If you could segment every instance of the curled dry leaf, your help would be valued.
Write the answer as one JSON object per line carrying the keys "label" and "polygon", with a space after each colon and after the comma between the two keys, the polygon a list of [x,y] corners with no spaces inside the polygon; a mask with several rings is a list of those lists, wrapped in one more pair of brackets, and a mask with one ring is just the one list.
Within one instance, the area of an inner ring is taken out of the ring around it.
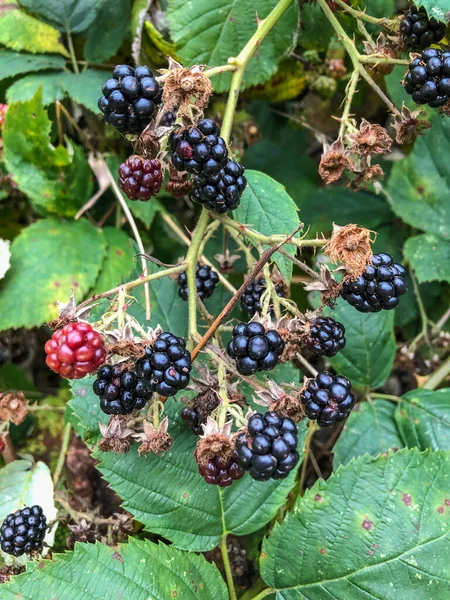
{"label": "curled dry leaf", "polygon": [[392,145],[392,140],[386,129],[379,125],[368,122],[364,117],[361,121],[359,130],[355,133],[349,134],[348,137],[351,143],[350,150],[355,153],[361,156],[367,156],[375,154],[382,155],[391,151]]}
{"label": "curled dry leaf", "polygon": [[368,166],[354,179],[346,186],[354,190],[361,189],[366,189],[369,185],[377,182],[384,179],[385,174],[380,165],[376,164],[377,165]]}

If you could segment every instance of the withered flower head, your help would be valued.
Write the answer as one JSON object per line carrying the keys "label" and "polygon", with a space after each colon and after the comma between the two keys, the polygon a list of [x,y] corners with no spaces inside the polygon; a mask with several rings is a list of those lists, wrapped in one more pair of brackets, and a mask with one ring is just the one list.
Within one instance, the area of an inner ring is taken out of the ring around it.
{"label": "withered flower head", "polygon": [[352,143],[351,150],[357,154],[363,156],[367,156],[373,154],[379,154],[381,155],[390,152],[392,147],[392,140],[385,128],[377,124],[373,124],[362,118],[359,131],[348,136],[349,139]]}
{"label": "withered flower head", "polygon": [[324,253],[328,255],[333,263],[343,262],[345,266],[348,274],[353,278],[360,276],[364,271],[373,254],[371,246],[373,232],[355,224],[350,224],[343,227],[334,225],[332,235],[330,240],[324,248]]}
{"label": "withered flower head", "polygon": [[329,75],[334,79],[340,79],[346,75],[347,69],[345,65],[345,61],[341,58],[333,58],[326,61],[328,68]]}
{"label": "withered flower head", "polygon": [[218,423],[209,416],[205,425],[203,425],[204,434],[200,439],[197,444],[194,454],[195,459],[198,464],[202,466],[207,464],[208,462],[217,457],[221,457],[226,461],[230,460],[234,451],[234,444],[231,435],[232,421],[227,422],[222,428],[219,428]]}
{"label": "withered flower head", "polygon": [[372,166],[367,166],[354,180],[349,183],[347,187],[354,189],[366,189],[368,185],[377,181],[383,180],[385,175],[380,165],[377,164]]}
{"label": "withered flower head", "polygon": [[14,424],[18,425],[23,422],[28,412],[28,403],[23,393],[21,392],[16,392],[5,394],[0,396],[0,420],[5,421],[9,421]]}
{"label": "withered flower head", "polygon": [[193,186],[192,180],[188,179],[188,174],[184,172],[179,172],[171,165],[169,165],[169,172],[170,178],[166,185],[166,191],[170,194],[176,199],[182,198],[190,192]]}
{"label": "withered flower head", "polygon": [[228,273],[226,274],[232,273],[234,269],[233,265],[241,256],[237,254],[231,254],[228,248],[226,248],[223,254],[216,254],[214,257],[218,264],[219,270],[223,273]]}
{"label": "withered flower head", "polygon": [[424,130],[428,129],[432,126],[429,121],[420,119],[418,118],[422,111],[420,110],[412,111],[403,104],[400,115],[396,115],[394,125],[396,132],[396,141],[399,145],[411,143],[415,141],[416,137],[423,134]]}
{"label": "withered flower head", "polygon": [[268,407],[270,411],[275,411],[283,417],[289,417],[297,423],[305,418],[305,414],[303,405],[293,387],[292,393],[289,394],[274,381],[272,380],[268,380],[268,390],[260,390],[256,391],[257,398],[253,398],[257,404]]}
{"label": "withered flower head", "polygon": [[167,73],[167,77],[165,81],[162,98],[164,105],[164,110],[174,111],[177,107],[179,116],[191,116],[191,107],[194,107],[201,114],[208,104],[212,91],[212,87],[209,79],[204,74],[200,66],[195,66],[189,69],[184,68],[171,58]]}
{"label": "withered flower head", "polygon": [[345,148],[340,140],[337,140],[330,145],[324,144],[323,152],[319,166],[319,176],[328,184],[338,181],[346,169],[352,169],[352,163],[349,157],[347,156]]}
{"label": "withered flower head", "polygon": [[99,424],[100,431],[104,437],[98,444],[99,449],[106,452],[111,451],[118,454],[123,454],[128,452],[130,448],[130,439],[134,431],[128,428],[126,421],[120,416],[113,416],[108,425]]}
{"label": "withered flower head", "polygon": [[167,415],[159,424],[159,425],[156,429],[153,424],[144,420],[143,425],[143,432],[138,434],[134,435],[134,439],[141,442],[140,446],[138,448],[139,455],[150,453],[159,454],[168,451],[172,445],[173,439],[168,433],[168,425],[169,423]]}
{"label": "withered flower head", "polygon": [[[392,47],[390,47],[391,42],[388,37],[381,32],[374,44],[364,39],[363,42],[365,53],[373,58],[378,58],[382,59],[387,58],[395,58],[396,55]],[[378,63],[368,64],[367,67],[368,72],[373,76],[390,74],[393,70],[394,64],[390,63],[380,62]]]}
{"label": "withered flower head", "polygon": [[321,299],[322,305],[328,305],[332,307],[334,306],[336,300],[340,295],[342,287],[342,282],[338,283],[330,269],[323,261],[320,265],[320,278],[315,280],[304,286],[304,289],[308,291],[317,291],[321,292]]}

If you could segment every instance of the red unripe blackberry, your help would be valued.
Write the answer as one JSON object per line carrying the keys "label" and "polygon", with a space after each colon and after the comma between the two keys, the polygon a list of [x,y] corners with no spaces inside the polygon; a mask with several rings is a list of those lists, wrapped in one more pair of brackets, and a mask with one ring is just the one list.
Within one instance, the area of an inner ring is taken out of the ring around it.
{"label": "red unripe blackberry", "polygon": [[24,554],[42,550],[43,542],[46,533],[47,525],[47,521],[42,509],[40,506],[36,505],[31,507],[26,507],[15,512],[7,516],[3,522],[0,529],[0,545],[3,552],[17,557]]}
{"label": "red unripe blackberry", "polygon": [[81,322],[77,322],[69,324],[53,333],[52,338],[45,343],[46,361],[47,365],[55,372],[67,379],[79,379],[96,371],[98,367],[104,363],[106,356],[103,337],[99,332],[95,331],[89,323]]}
{"label": "red unripe blackberry", "polygon": [[198,465],[199,472],[208,484],[217,485],[220,487],[228,487],[235,481],[241,479],[246,472],[239,466],[237,454],[235,451],[232,457],[228,461],[221,457],[216,457],[205,464],[206,465]]}
{"label": "red unripe blackberry", "polygon": [[151,159],[146,159],[137,155],[133,155],[120,165],[118,170],[119,176],[119,185],[130,200],[148,200],[160,191],[163,181],[163,174],[161,162],[157,158]]}
{"label": "red unripe blackberry", "polygon": [[8,105],[6,104],[0,104],[0,129],[2,128],[5,122],[5,117],[8,109]]}

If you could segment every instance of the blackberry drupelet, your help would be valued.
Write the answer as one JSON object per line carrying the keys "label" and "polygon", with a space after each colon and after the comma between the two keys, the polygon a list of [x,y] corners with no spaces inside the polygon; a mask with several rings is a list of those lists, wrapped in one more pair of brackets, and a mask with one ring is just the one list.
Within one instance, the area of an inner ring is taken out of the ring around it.
{"label": "blackberry drupelet", "polygon": [[432,44],[436,44],[444,38],[446,30],[446,25],[438,21],[433,17],[429,17],[424,6],[418,9],[413,3],[400,24],[400,33],[405,45],[413,49],[419,49],[426,48]]}
{"label": "blackberry drupelet", "polygon": [[146,355],[138,360],[136,364],[136,371],[138,375],[147,381],[152,391],[156,392],[162,396],[173,396],[179,391],[187,386],[190,380],[190,372],[192,368],[191,354],[186,348],[185,340],[174,335],[169,332],[164,332],[159,335],[152,347],[146,349]]}
{"label": "blackberry drupelet", "polygon": [[328,427],[332,425],[336,422],[341,422],[346,420],[355,404],[355,398],[351,391],[351,384],[349,380],[344,377],[326,372],[321,372],[313,379],[309,380],[300,397],[305,409],[305,411],[309,419],[314,420],[322,427]]}
{"label": "blackberry drupelet", "polygon": [[225,141],[219,135],[220,131],[218,126],[212,119],[202,119],[197,126],[182,130],[179,128],[174,129],[169,137],[169,144],[172,151],[172,155],[171,160],[174,167],[179,171],[186,171],[189,173],[203,174],[208,177],[217,175],[226,164],[228,156],[228,151]]}
{"label": "blackberry drupelet", "polygon": [[[251,283],[247,287],[241,299],[241,304],[242,310],[252,316],[257,313],[261,314],[262,310],[261,302],[261,298],[266,289],[266,279],[262,277]],[[279,297],[285,297],[283,285],[275,284],[275,291]],[[269,309],[270,314],[273,314],[273,306],[270,302]]]}
{"label": "blackberry drupelet", "polygon": [[306,341],[306,345],[310,350],[316,354],[331,357],[336,355],[338,351],[345,347],[346,342],[345,337],[345,326],[330,317],[323,317],[321,316],[313,320],[310,324],[310,334]]}
{"label": "blackberry drupelet", "polygon": [[414,58],[409,65],[409,69],[405,77],[403,84],[405,91],[412,96],[413,101],[420,105],[428,104],[431,108],[437,108],[442,106],[447,103],[450,97],[450,52],[432,48],[428,48],[422,52],[421,57]]}
{"label": "blackberry drupelet", "polygon": [[238,463],[238,459],[237,452],[234,452],[232,458],[228,461],[221,457],[216,457],[204,465],[198,465],[199,472],[208,484],[218,485],[220,487],[228,487],[235,481],[240,479],[244,476],[245,472]]}
{"label": "blackberry drupelet", "polygon": [[123,133],[141,134],[150,122],[154,114],[156,106],[161,103],[162,91],[151,70],[145,66],[140,66],[135,69],[127,65],[117,65],[113,72],[112,78],[106,81],[102,89],[103,95],[98,102],[98,107],[104,115],[106,121]]}
{"label": "blackberry drupelet", "polygon": [[120,165],[118,170],[119,176],[119,185],[130,200],[148,200],[160,191],[163,181],[163,174],[161,162],[157,158],[151,159],[146,159],[137,155],[133,155]]}
{"label": "blackberry drupelet", "polygon": [[162,116],[160,122],[160,126],[165,127],[171,127],[175,124],[177,116],[176,112],[170,111],[165,111]]}
{"label": "blackberry drupelet", "polygon": [[400,297],[407,291],[407,287],[405,279],[406,275],[406,270],[402,265],[395,262],[392,256],[385,253],[372,255],[372,264],[368,264],[363,274],[355,280],[346,281],[343,286],[341,296],[350,304],[356,308],[361,312],[378,312],[383,309],[390,310],[398,306]]}
{"label": "blackberry drupelet", "polygon": [[7,516],[3,522],[0,529],[0,545],[3,552],[18,557],[24,554],[42,550],[43,542],[47,528],[47,521],[41,506],[35,505],[21,509]]}
{"label": "blackberry drupelet", "polygon": [[116,365],[105,365],[99,369],[96,380],[93,385],[93,390],[96,395],[100,397],[100,406],[103,412],[110,415],[125,415],[141,409],[145,406],[146,402],[152,398],[152,390],[148,381],[137,375],[136,370],[122,369],[121,364]]}
{"label": "blackberry drupelet", "polygon": [[[197,265],[196,276],[196,284],[197,294],[201,300],[211,297],[219,280],[218,274],[207,265]],[[187,275],[185,271],[179,275],[177,280],[180,287],[179,290],[179,296],[184,300],[188,300],[188,292]]]}
{"label": "blackberry drupelet", "polygon": [[299,455],[297,451],[298,440],[297,435],[297,425],[288,417],[283,418],[276,412],[268,412],[264,414],[256,413],[250,418],[248,424],[248,434],[243,433],[238,436],[236,444],[237,457],[240,466],[247,470],[253,479],[260,481],[266,481],[270,479],[285,479],[297,464],[299,460]]}
{"label": "blackberry drupelet", "polygon": [[202,424],[198,410],[194,407],[185,406],[181,411],[181,415],[182,419],[186,421],[191,430],[197,435],[201,435],[203,433]]}
{"label": "blackberry drupelet", "polygon": [[229,159],[217,175],[207,176],[203,174],[194,176],[194,189],[191,196],[192,200],[203,205],[209,210],[222,214],[235,209],[239,206],[241,197],[247,185],[247,181],[244,175],[245,168],[239,163]]}
{"label": "blackberry drupelet", "polygon": [[278,332],[275,330],[266,331],[262,324],[255,322],[249,323],[240,323],[234,327],[232,334],[233,336],[227,346],[227,352],[230,357],[236,360],[236,364],[238,372],[243,375],[251,375],[259,371],[267,371],[273,369],[278,363],[280,357],[284,349],[285,344]]}

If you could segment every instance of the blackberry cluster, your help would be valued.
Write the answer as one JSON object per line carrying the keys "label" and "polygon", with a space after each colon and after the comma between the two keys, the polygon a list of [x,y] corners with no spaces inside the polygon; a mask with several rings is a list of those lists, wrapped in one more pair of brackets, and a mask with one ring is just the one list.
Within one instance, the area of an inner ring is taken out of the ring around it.
{"label": "blackberry cluster", "polygon": [[163,174],[161,162],[157,159],[146,159],[137,155],[133,155],[120,165],[118,170],[119,176],[119,185],[130,200],[148,200],[160,191],[163,181]]}
{"label": "blackberry cluster", "polygon": [[162,396],[173,396],[180,390],[186,388],[190,380],[190,372],[192,368],[191,354],[186,348],[185,340],[165,331],[159,335],[152,347],[146,349],[146,355],[138,360],[136,364],[136,372],[138,376],[147,381],[151,390],[156,392]]}
{"label": "blackberry cluster", "polygon": [[198,410],[194,407],[186,406],[181,410],[181,415],[182,419],[186,421],[191,430],[197,435],[201,435],[203,432],[202,426],[202,422]]}
{"label": "blackberry cluster", "polygon": [[[207,265],[197,265],[196,276],[196,284],[197,294],[201,300],[211,297],[219,280],[218,274]],[[188,292],[187,275],[185,271],[178,276],[179,296],[184,300],[188,300]]]}
{"label": "blackberry cluster", "polygon": [[218,485],[220,487],[228,487],[235,481],[240,479],[244,476],[245,472],[238,463],[238,456],[235,451],[231,459],[227,461],[221,457],[216,457],[204,465],[198,467],[199,472],[208,484]]}
{"label": "blackberry cluster", "polygon": [[103,93],[98,102],[98,107],[104,115],[107,122],[115,127],[122,133],[140,134],[145,129],[152,119],[156,106],[161,103],[162,91],[151,70],[145,66],[140,66],[135,69],[127,65],[117,65],[113,71],[112,78],[106,81],[102,89]]}
{"label": "blackberry cluster", "polygon": [[175,124],[176,120],[177,117],[176,112],[170,111],[165,111],[161,118],[160,125],[160,126],[165,127],[171,127]]}
{"label": "blackberry cluster", "polygon": [[227,352],[230,357],[236,360],[237,369],[240,374],[248,376],[260,371],[267,371],[272,369],[278,364],[279,358],[284,350],[285,344],[278,332],[275,330],[266,331],[262,324],[255,322],[249,323],[240,323],[234,327],[232,334],[232,338],[227,346]]}
{"label": "blackberry cluster", "polygon": [[285,479],[297,464],[299,460],[299,455],[297,451],[298,440],[297,435],[297,425],[288,417],[283,418],[276,412],[268,412],[263,415],[259,413],[253,414],[248,423],[248,436],[244,432],[238,436],[236,444],[237,457],[240,465],[247,470],[253,479],[260,481],[266,481],[270,479]]}
{"label": "blackberry cluster", "polygon": [[345,326],[330,317],[319,317],[310,323],[310,333],[305,345],[316,354],[331,357],[336,355],[338,351],[345,347],[346,342],[345,337]]}
{"label": "blackberry cluster", "polygon": [[196,126],[185,129],[176,128],[170,135],[169,140],[169,144],[172,151],[172,164],[179,171],[186,171],[189,173],[203,174],[209,177],[219,174],[222,168],[226,164],[228,156],[228,151],[225,141],[219,135],[220,131],[218,126],[212,119],[202,119]]}
{"label": "blackberry cluster", "polygon": [[400,24],[400,32],[405,44],[413,49],[424,48],[439,42],[444,38],[446,30],[445,24],[438,21],[433,17],[429,18],[424,7],[418,9],[413,3]]}
{"label": "blackberry cluster", "polygon": [[[247,287],[241,299],[241,304],[242,310],[252,316],[257,313],[261,314],[262,310],[261,302],[261,298],[266,289],[266,279],[262,277],[251,283]],[[285,297],[283,285],[277,284],[275,286],[275,291],[279,297]],[[269,303],[269,312],[273,315],[273,306]]]}
{"label": "blackberry cluster", "polygon": [[355,398],[351,391],[351,384],[349,380],[344,377],[326,372],[321,372],[313,379],[309,380],[305,390],[303,390],[300,397],[305,409],[305,411],[309,419],[316,420],[320,427],[328,427],[332,425],[336,422],[341,422],[346,420],[355,404]]}
{"label": "blackberry cluster", "polygon": [[356,308],[361,312],[378,312],[383,309],[390,310],[398,306],[400,297],[407,291],[407,286],[405,281],[406,271],[402,265],[394,262],[393,257],[385,253],[381,253],[372,256],[372,264],[368,264],[363,274],[355,280],[345,282],[342,289],[341,296],[350,304]]}
{"label": "blackberry cluster", "polygon": [[440,107],[446,104],[450,97],[450,52],[444,52],[440,49],[428,48],[422,52],[421,57],[413,59],[409,65],[409,70],[406,75],[403,84],[405,91],[412,96],[413,101],[420,105],[428,104],[432,108]]}
{"label": "blackberry cluster", "polygon": [[119,365],[105,365],[99,369],[96,380],[93,385],[93,390],[96,395],[100,397],[100,406],[103,412],[110,415],[123,415],[132,413],[143,408],[152,395],[152,390],[148,381],[143,378],[138,376],[135,370],[124,369]]}
{"label": "blackberry cluster", "polygon": [[36,505],[21,509],[7,516],[3,522],[0,529],[0,545],[3,552],[18,557],[24,554],[42,550],[44,537],[45,537],[47,526],[47,521],[41,506]]}
{"label": "blackberry cluster", "polygon": [[220,214],[226,213],[229,210],[234,210],[239,206],[241,197],[247,184],[247,180],[244,176],[244,167],[239,163],[232,160],[228,160],[220,172],[214,175],[208,175],[202,174],[194,176],[194,189],[191,196],[192,200],[205,206],[208,210],[212,210]]}

